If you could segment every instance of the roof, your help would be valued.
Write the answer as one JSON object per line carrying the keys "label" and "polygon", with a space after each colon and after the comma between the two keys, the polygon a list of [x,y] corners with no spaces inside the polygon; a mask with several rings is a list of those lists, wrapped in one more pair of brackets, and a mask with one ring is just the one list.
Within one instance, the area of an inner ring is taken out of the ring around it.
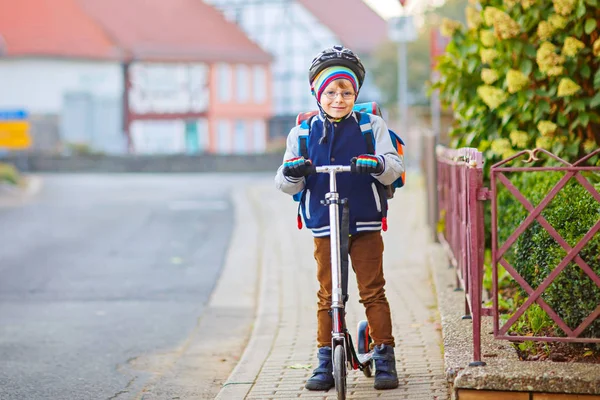
{"label": "roof", "polygon": [[86,12],[99,22],[114,39],[137,59],[150,60],[178,59],[176,60],[199,59],[203,61],[270,62],[271,56],[248,38],[239,27],[229,21],[216,9],[200,0],[79,0]]}
{"label": "roof", "polygon": [[387,24],[384,19],[361,0],[298,0],[301,4],[336,35],[342,42],[342,44],[359,53],[370,53],[379,45],[387,39]]}
{"label": "roof", "polygon": [[215,62],[220,61],[266,63],[271,61],[271,56],[254,43],[234,24],[227,21],[219,11],[199,0],[0,0],[0,33],[7,43],[7,56],[34,55],[44,55],[72,57],[152,61],[196,61]]}
{"label": "roof", "polygon": [[78,5],[78,0],[54,0],[50,1],[38,0],[0,0],[0,34],[3,38],[5,43],[5,54],[9,56],[40,55],[91,58],[114,58],[118,56],[118,51],[117,47],[99,26],[88,16],[81,9]]}

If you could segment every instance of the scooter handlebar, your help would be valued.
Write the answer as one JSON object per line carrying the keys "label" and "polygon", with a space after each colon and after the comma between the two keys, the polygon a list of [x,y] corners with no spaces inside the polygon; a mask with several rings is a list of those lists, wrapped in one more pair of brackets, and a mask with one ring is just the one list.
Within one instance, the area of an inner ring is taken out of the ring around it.
{"label": "scooter handlebar", "polygon": [[337,172],[335,173],[342,172],[350,172],[354,173],[356,165],[352,164],[347,166],[339,165],[333,165],[315,166],[313,165],[309,166],[307,170],[308,174],[326,173]]}

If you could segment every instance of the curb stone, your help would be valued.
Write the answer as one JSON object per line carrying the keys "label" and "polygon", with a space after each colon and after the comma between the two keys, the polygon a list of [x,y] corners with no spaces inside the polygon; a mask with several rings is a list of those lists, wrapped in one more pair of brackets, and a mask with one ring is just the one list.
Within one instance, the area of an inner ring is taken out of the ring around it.
{"label": "curb stone", "polygon": [[453,291],[456,286],[455,269],[450,267],[442,245],[432,244],[428,252],[437,291],[439,309],[441,317],[444,348],[444,358],[446,377],[452,388],[452,399],[457,399],[456,394],[459,389],[540,393],[561,393],[595,395],[600,394],[600,376],[598,364],[574,363],[560,363],[548,361],[536,362],[520,361],[510,342],[493,338],[493,317],[482,317],[481,342],[482,360],[488,365],[480,367],[468,367],[473,355],[472,321],[460,318],[464,315],[464,291]]}

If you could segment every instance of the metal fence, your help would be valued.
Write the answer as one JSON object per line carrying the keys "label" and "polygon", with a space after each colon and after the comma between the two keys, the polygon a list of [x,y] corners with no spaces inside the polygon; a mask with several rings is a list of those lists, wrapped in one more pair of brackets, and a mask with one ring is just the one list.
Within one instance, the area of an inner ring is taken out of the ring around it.
{"label": "metal fence", "polygon": [[[579,336],[600,316],[600,298],[597,299],[597,308],[574,330],[564,322],[553,308],[549,306],[542,296],[570,262],[574,261],[589,278],[600,288],[600,278],[580,255],[581,250],[588,244],[600,229],[600,218],[572,248],[542,214],[542,213],[561,190],[574,178],[600,205],[600,195],[591,183],[581,174],[585,171],[600,172],[600,167],[586,166],[585,162],[596,154],[600,154],[600,149],[592,153],[573,164],[567,162],[543,149],[536,149],[532,151],[523,151],[506,160],[501,161],[491,167],[492,206],[492,251],[494,336],[498,339],[553,342],[557,341],[570,342],[600,343],[600,338],[584,337]],[[549,275],[534,289],[505,258],[508,251],[517,240],[536,220],[544,229],[566,252],[565,257],[553,267]],[[560,172],[565,174],[539,203],[536,207],[519,191],[505,174],[510,173],[551,172],[550,171]],[[538,304],[565,334],[565,336],[528,336],[509,334],[509,330],[533,304]],[[498,238],[498,188],[503,185],[527,211],[528,215],[515,231],[500,245]],[[498,305],[499,292],[498,283],[499,263],[527,294],[528,298],[501,327]],[[530,160],[535,159],[539,154],[544,154],[559,163],[560,167],[520,167],[508,166],[512,161],[528,154]]]}
{"label": "metal fence", "polygon": [[[437,204],[439,211],[439,222],[443,227],[438,233],[438,237],[456,271],[457,285],[465,291],[465,317],[473,319],[473,362],[469,365],[486,365],[481,360],[481,315],[492,315],[494,320],[494,338],[514,341],[575,342],[600,343],[600,338],[580,336],[600,315],[600,297],[596,308],[574,329],[570,328],[544,300],[543,294],[570,262],[575,262],[600,289],[600,277],[583,259],[579,253],[600,230],[600,218],[577,243],[571,247],[541,214],[543,210],[571,179],[575,179],[600,205],[600,194],[582,174],[586,170],[600,173],[600,167],[585,165],[586,161],[600,153],[599,149],[573,164],[569,163],[542,149],[523,151],[492,166],[490,170],[491,190],[483,186],[483,156],[474,148],[449,149],[438,145],[436,149],[437,169]],[[508,250],[534,221],[538,222],[546,231],[567,253],[537,288],[532,287],[505,258]],[[564,176],[536,206],[530,203],[505,175],[510,172],[544,172],[548,171],[562,172]],[[525,209],[528,215],[502,244],[498,244],[498,188],[503,185]],[[566,335],[532,336],[509,334],[511,328],[533,304],[538,304]],[[504,324],[500,324],[498,269],[500,264],[528,297],[517,309]],[[484,219],[483,204],[484,200],[492,200],[492,288],[493,308],[486,308],[482,306],[484,265]],[[536,160],[542,153],[551,158],[561,165],[554,167],[517,167],[508,165],[524,156],[529,156],[529,160]]]}
{"label": "metal fence", "polygon": [[437,182],[438,208],[440,212],[440,221],[443,225],[443,231],[438,233],[438,237],[456,271],[457,277],[457,286],[463,289],[465,293],[465,317],[473,319],[473,351],[474,365],[482,365],[481,358],[481,315],[484,243],[483,226],[483,208],[480,200],[486,199],[486,192],[483,186],[483,158],[481,153],[472,148],[449,149],[439,145],[436,149],[437,159]]}

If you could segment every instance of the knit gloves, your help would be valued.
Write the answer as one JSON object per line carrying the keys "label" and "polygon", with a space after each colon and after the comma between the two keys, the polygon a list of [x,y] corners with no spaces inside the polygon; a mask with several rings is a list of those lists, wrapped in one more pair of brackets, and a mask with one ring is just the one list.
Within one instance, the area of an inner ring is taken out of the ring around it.
{"label": "knit gloves", "polygon": [[[379,174],[383,172],[384,166],[381,159],[372,155],[364,154],[357,157],[352,158],[352,171],[361,174]],[[283,175],[287,177],[300,178],[304,177],[314,172],[314,168],[311,161],[302,157],[297,157],[291,159],[285,160],[283,166]]]}
{"label": "knit gloves", "polygon": [[364,174],[378,174],[382,172],[384,168],[384,166],[380,158],[372,155],[364,154],[357,157],[352,158],[351,163],[352,161],[354,172]]}
{"label": "knit gloves", "polygon": [[312,172],[312,161],[303,157],[298,157],[287,160],[285,160],[283,166],[283,175],[289,177],[299,178],[304,177],[308,175]]}

